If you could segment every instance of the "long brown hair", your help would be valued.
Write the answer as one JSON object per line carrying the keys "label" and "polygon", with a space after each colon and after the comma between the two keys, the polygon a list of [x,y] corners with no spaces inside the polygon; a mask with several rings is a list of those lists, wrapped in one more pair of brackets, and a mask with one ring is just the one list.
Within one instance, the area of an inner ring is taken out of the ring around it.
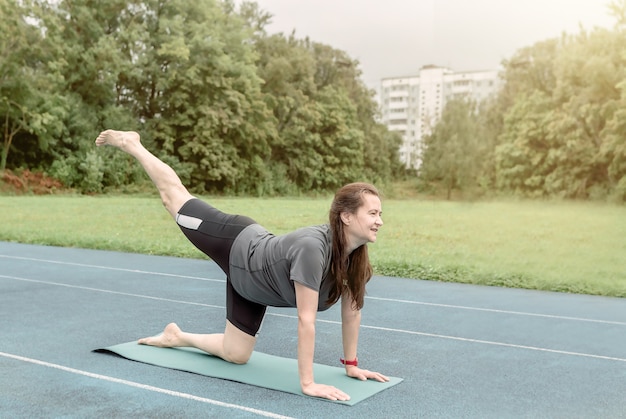
{"label": "long brown hair", "polygon": [[334,304],[340,299],[346,285],[352,298],[352,307],[359,310],[364,306],[365,286],[373,274],[373,270],[369,258],[367,245],[365,244],[354,250],[351,254],[347,254],[347,240],[344,230],[344,224],[341,218],[341,213],[348,213],[355,214],[364,203],[363,195],[367,193],[380,197],[379,192],[373,185],[365,183],[352,183],[342,187],[336,193],[329,214],[329,222],[332,234],[332,244],[331,273],[336,281],[329,295],[328,304]]}

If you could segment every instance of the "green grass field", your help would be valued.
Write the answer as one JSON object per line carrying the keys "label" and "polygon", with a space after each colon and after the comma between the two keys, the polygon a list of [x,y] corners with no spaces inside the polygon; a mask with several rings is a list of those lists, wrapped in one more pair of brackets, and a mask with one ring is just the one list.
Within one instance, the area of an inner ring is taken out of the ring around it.
{"label": "green grass field", "polygon": [[[377,243],[369,246],[376,274],[424,279],[626,297],[626,207],[584,202],[503,201],[467,203],[412,199],[383,201],[383,217],[385,224],[379,233]],[[0,209],[4,218],[0,227],[0,240],[28,243],[198,258],[205,257],[187,242],[155,196],[100,196],[94,197],[58,195],[54,196],[0,196]],[[224,211],[249,215],[278,235],[298,227],[325,222],[331,198],[276,198],[272,199],[205,197],[211,203]]]}

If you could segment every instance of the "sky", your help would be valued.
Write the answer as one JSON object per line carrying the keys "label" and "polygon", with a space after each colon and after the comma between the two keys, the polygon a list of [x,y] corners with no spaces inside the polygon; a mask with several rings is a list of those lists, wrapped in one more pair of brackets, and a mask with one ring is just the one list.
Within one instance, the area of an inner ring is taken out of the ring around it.
{"label": "sky", "polygon": [[290,33],[294,30],[298,38],[306,37],[344,51],[359,62],[363,80],[370,88],[377,89],[382,78],[415,75],[423,65],[435,65],[447,67],[455,71],[464,71],[497,69],[502,60],[510,58],[517,50],[543,40],[560,36],[564,32],[572,34],[579,33],[581,25],[586,31],[599,27],[611,28],[616,20],[608,12],[608,0],[255,0],[261,9],[273,14],[272,23],[265,29],[270,33]]}

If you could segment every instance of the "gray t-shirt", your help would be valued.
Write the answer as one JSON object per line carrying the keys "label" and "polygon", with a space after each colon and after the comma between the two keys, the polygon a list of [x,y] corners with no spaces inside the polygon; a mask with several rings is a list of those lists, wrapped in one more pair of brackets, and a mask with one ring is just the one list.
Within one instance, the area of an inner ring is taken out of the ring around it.
{"label": "gray t-shirt", "polygon": [[236,238],[231,249],[230,260],[230,279],[235,290],[244,298],[263,305],[279,307],[296,307],[295,289],[293,280],[319,292],[318,310],[323,311],[330,307],[326,303],[333,285],[333,280],[330,274],[331,244],[331,234],[329,225],[321,225],[303,228],[281,236],[275,236],[257,223],[245,228]]}

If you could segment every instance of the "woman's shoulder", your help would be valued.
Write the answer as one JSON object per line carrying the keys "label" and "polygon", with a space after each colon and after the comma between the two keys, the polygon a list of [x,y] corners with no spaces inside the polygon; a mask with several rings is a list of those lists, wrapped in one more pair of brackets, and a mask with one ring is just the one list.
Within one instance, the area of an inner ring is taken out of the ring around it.
{"label": "woman's shoulder", "polygon": [[329,225],[315,225],[313,226],[303,227],[291,233],[289,239],[287,240],[288,246],[293,251],[298,250],[298,252],[317,252],[321,251],[321,255],[328,253],[332,242]]}

